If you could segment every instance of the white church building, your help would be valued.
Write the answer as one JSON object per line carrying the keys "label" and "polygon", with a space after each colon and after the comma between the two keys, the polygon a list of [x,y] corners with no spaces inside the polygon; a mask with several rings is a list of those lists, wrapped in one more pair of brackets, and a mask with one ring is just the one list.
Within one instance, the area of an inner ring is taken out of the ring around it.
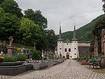
{"label": "white church building", "polygon": [[[60,26],[59,33],[59,37],[57,43],[57,45],[55,53],[57,57],[64,57],[68,59],[70,58],[74,59],[72,58],[78,58],[80,53],[85,51],[86,53],[86,51],[89,52],[89,49],[90,43],[88,42],[89,43],[85,42],[86,43],[78,41],[78,39],[76,37],[76,32],[75,27],[74,25],[73,37],[71,41],[68,39],[65,41],[62,39],[62,34],[61,36],[62,32],[61,34],[61,28]],[[82,52],[81,50],[82,48]],[[87,48],[88,48],[88,49],[87,50]]]}

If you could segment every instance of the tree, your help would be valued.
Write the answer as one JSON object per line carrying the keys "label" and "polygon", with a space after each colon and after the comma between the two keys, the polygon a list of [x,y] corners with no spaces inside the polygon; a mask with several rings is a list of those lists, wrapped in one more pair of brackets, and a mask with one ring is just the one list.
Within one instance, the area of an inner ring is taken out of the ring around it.
{"label": "tree", "polygon": [[36,10],[38,11],[35,11],[35,18],[34,19],[36,24],[40,25],[41,27],[45,29],[46,27],[47,29],[47,19],[42,15],[40,10]]}
{"label": "tree", "polygon": [[10,13],[14,15],[17,15],[19,18],[23,16],[23,13],[22,15],[21,10],[16,2],[17,1],[11,0],[5,0],[1,5],[1,6],[4,10],[6,13]]}
{"label": "tree", "polygon": [[35,12],[31,9],[27,9],[29,10],[25,10],[24,13],[25,14],[24,17],[25,17],[33,21],[34,21],[34,16]]}
{"label": "tree", "polygon": [[31,9],[27,9],[29,10],[25,10],[24,13],[25,14],[24,17],[29,18],[29,19],[34,21],[34,23],[39,25],[40,26],[45,29],[46,27],[47,29],[47,19],[42,15],[40,10],[34,11]]}
{"label": "tree", "polygon": [[50,30],[46,30],[47,40],[47,50],[51,50],[53,52],[56,46],[57,41],[57,37],[52,29]]}
{"label": "tree", "polygon": [[93,31],[92,29],[93,35],[97,36],[100,36],[101,31],[104,27],[105,29],[105,15],[101,15],[100,17],[93,26]]}
{"label": "tree", "polygon": [[[30,45],[33,46],[35,42],[36,45],[36,48],[39,50],[41,50],[45,48],[46,46],[46,36],[43,29],[37,25],[31,20],[30,20],[27,18],[22,18],[21,23],[21,25],[19,26],[21,26],[19,30],[20,30],[20,32],[22,35],[22,43],[26,45]],[[31,42],[30,43],[30,41],[31,41]]]}
{"label": "tree", "polygon": [[37,60],[41,60],[42,58],[41,52],[37,50],[33,50],[32,53],[32,59],[35,60],[36,59]]}
{"label": "tree", "polygon": [[98,52],[101,53],[102,52],[101,49],[101,30],[104,29],[105,29],[105,14],[103,15],[100,16],[100,17],[96,22],[93,27],[93,30],[92,31],[93,35],[97,37],[98,45]]}
{"label": "tree", "polygon": [[45,50],[47,45],[46,46],[47,40],[47,38],[44,30],[40,27],[39,28],[37,31],[36,37],[35,37],[37,40],[36,45],[36,49],[42,51],[42,49]]}
{"label": "tree", "polygon": [[[35,41],[37,40],[32,38],[35,37],[36,31],[37,28],[38,30],[38,26],[36,25],[35,24],[32,20],[30,20],[27,18],[22,18],[20,28],[19,29],[21,34],[22,32],[22,43],[26,45],[33,45],[35,43],[33,42],[37,42]],[[31,43],[30,41],[31,39]]]}
{"label": "tree", "polygon": [[0,37],[3,37],[1,39],[3,40],[8,39],[9,36],[12,36],[16,38],[17,35],[16,34],[18,30],[18,26],[20,25],[20,19],[15,15],[13,15],[9,13],[5,13],[5,12],[1,7],[0,9],[0,16],[1,14],[0,19]]}
{"label": "tree", "polygon": [[6,0],[0,0],[0,4],[1,4]]}

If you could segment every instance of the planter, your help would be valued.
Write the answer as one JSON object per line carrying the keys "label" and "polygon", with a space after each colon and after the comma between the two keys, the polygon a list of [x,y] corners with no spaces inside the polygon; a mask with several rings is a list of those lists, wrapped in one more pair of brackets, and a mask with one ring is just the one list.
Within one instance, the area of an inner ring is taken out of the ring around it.
{"label": "planter", "polygon": [[2,62],[1,64],[0,62],[0,66],[14,66],[21,65],[25,62]]}
{"label": "planter", "polygon": [[23,65],[9,66],[0,66],[0,75],[4,75],[15,76],[19,74],[33,69],[33,66],[29,64],[27,65]]}

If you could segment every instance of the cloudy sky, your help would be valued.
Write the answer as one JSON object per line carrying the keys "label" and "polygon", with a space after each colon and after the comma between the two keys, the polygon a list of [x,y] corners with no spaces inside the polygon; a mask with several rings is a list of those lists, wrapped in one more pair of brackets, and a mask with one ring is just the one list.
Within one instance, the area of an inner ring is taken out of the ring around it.
{"label": "cloudy sky", "polygon": [[43,16],[47,18],[48,22],[48,29],[53,29],[57,35],[59,32],[59,27],[61,24],[62,29],[62,32],[71,31],[73,31],[74,21],[77,29],[88,23],[98,16],[102,14],[103,14],[102,7],[103,3],[102,0],[15,0],[18,4],[19,6],[23,11],[29,9],[33,9],[34,11],[39,10],[41,10]]}

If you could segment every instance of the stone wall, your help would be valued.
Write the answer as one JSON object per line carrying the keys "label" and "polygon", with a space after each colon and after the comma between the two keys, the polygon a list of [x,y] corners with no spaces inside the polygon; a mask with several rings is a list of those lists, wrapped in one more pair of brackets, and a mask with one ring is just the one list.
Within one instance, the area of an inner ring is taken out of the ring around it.
{"label": "stone wall", "polygon": [[9,75],[14,76],[27,71],[30,70],[34,69],[33,68],[33,66],[29,64],[27,65],[23,65],[11,66],[0,66],[0,75]]}

